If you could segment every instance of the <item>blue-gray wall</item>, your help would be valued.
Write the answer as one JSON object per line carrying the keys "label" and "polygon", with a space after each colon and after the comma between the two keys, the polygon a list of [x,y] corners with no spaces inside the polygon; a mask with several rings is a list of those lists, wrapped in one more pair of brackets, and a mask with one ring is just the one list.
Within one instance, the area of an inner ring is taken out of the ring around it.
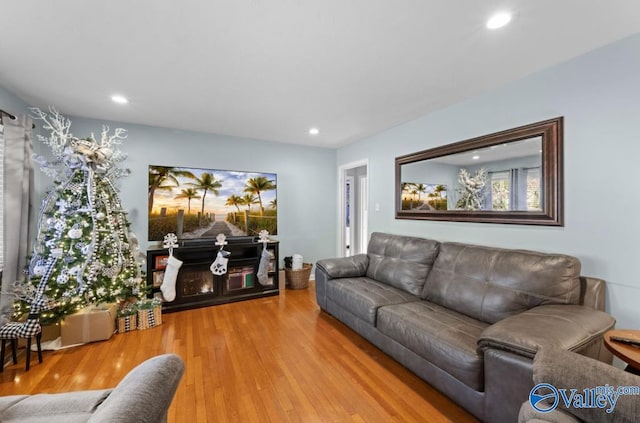
{"label": "blue-gray wall", "polygon": [[[618,320],[618,327],[640,327],[640,275],[636,264],[640,261],[640,197],[638,190],[640,151],[640,33],[565,63],[503,86],[485,94],[338,149],[338,165],[368,158],[370,165],[370,230],[429,237],[436,239],[573,254],[581,259],[583,266],[583,274],[607,279],[608,309]],[[565,116],[565,226],[560,228],[452,222],[394,220],[394,157],[550,118]]]}
{"label": "blue-gray wall", "polygon": [[127,129],[128,137],[119,148],[129,155],[125,164],[131,171],[131,175],[121,179],[120,192],[122,203],[128,209],[133,228],[145,249],[147,236],[147,203],[148,169],[149,164],[174,166],[276,173],[278,185],[278,235],[281,257],[299,253],[309,262],[334,255],[337,235],[336,196],[337,177],[336,166],[336,151],[332,149],[305,147],[294,145],[137,125],[71,117],[73,135],[84,137],[92,132],[98,136],[104,122],[112,129],[119,127]]}
{"label": "blue-gray wall", "polygon": [[[281,258],[295,253],[302,254],[306,262],[314,262],[319,259],[334,256],[337,242],[337,178],[335,149],[317,148],[216,135],[88,119],[69,116],[72,121],[72,133],[79,137],[87,137],[92,131],[97,137],[101,132],[103,123],[114,129],[120,127],[127,129],[128,137],[119,148],[129,155],[123,166],[131,169],[131,175],[120,180],[119,185],[123,206],[128,210],[133,230],[140,240],[142,249],[147,249],[147,200],[148,164],[278,173],[278,223]],[[13,113],[29,113],[28,106],[13,94],[0,86],[0,108]],[[36,205],[52,181],[36,168]],[[50,157],[49,148],[34,139],[34,152]],[[40,131],[41,124],[36,121],[36,132]]]}

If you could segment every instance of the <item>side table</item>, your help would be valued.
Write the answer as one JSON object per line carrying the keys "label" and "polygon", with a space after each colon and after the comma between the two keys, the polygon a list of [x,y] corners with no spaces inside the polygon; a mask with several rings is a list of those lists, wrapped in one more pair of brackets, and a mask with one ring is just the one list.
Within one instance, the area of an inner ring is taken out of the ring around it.
{"label": "side table", "polygon": [[614,355],[628,364],[625,370],[634,374],[640,375],[640,346],[638,346],[616,341],[611,339],[611,336],[617,336],[640,340],[640,330],[635,330],[625,329],[623,330],[613,330],[607,331],[604,335],[604,343],[607,349],[614,354]]}

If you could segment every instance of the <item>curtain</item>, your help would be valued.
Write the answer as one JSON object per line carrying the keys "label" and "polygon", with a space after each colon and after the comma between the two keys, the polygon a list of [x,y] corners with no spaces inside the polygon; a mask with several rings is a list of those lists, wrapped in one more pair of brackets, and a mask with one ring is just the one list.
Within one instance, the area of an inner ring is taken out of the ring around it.
{"label": "curtain", "polygon": [[34,173],[31,159],[33,150],[32,137],[32,119],[27,116],[16,116],[17,119],[3,118],[4,132],[4,167],[3,244],[4,256],[2,274],[2,285],[0,293],[0,316],[11,314],[14,297],[10,295],[14,281],[18,280],[24,277],[23,271],[27,260],[29,241],[33,233],[32,209],[34,190]]}
{"label": "curtain", "polygon": [[529,168],[510,168],[512,169],[489,172],[489,186],[484,195],[484,205],[483,209],[488,210],[493,210],[493,185],[496,181],[500,183],[504,182],[508,191],[508,210],[515,210],[524,211],[528,210],[527,202],[528,180]]}
{"label": "curtain", "polygon": [[492,178],[493,172],[488,172],[488,180],[487,184],[481,194],[482,195],[481,210],[493,210],[493,194],[492,190],[493,182]]}
{"label": "curtain", "polygon": [[525,211],[527,210],[527,168],[519,168],[517,169],[510,169],[510,181],[509,186],[511,187],[510,192],[511,209]]}

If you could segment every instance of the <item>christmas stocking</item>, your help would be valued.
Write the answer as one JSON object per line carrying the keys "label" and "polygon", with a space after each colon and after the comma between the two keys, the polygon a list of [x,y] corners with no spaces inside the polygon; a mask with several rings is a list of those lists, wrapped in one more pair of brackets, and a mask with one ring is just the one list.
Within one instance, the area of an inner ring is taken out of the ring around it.
{"label": "christmas stocking", "polygon": [[179,260],[173,256],[169,256],[166,267],[162,284],[160,288],[165,301],[171,302],[175,299],[176,293],[175,288],[178,272],[183,263],[183,262]]}
{"label": "christmas stocking", "polygon": [[229,260],[226,256],[230,255],[228,252],[218,251],[217,255],[215,260],[210,267],[211,272],[215,275],[224,275],[227,271],[227,264]]}
{"label": "christmas stocking", "polygon": [[263,248],[257,274],[258,279],[260,284],[264,286],[273,284],[273,282],[269,282],[268,272],[269,262],[273,257],[271,253],[267,248]]}

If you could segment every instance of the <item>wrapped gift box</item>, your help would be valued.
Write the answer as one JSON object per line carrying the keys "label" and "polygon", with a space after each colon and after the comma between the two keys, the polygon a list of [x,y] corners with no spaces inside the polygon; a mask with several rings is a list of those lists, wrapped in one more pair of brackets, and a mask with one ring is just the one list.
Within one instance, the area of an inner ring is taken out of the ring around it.
{"label": "wrapped gift box", "polygon": [[149,329],[162,324],[162,308],[159,304],[150,309],[139,309],[137,316],[137,328],[140,330]]}
{"label": "wrapped gift box", "polygon": [[78,312],[68,316],[62,321],[60,326],[61,332],[61,342],[62,346],[78,344],[110,339],[115,331],[116,314],[118,307],[116,304],[104,304],[102,305],[86,307]]}
{"label": "wrapped gift box", "polygon": [[42,333],[41,342],[46,342],[54,340],[61,336],[61,329],[59,323],[55,323],[48,325],[42,326]]}
{"label": "wrapped gift box", "polygon": [[133,315],[119,316],[117,322],[118,333],[124,333],[138,329],[137,328],[137,317],[134,313]]}

